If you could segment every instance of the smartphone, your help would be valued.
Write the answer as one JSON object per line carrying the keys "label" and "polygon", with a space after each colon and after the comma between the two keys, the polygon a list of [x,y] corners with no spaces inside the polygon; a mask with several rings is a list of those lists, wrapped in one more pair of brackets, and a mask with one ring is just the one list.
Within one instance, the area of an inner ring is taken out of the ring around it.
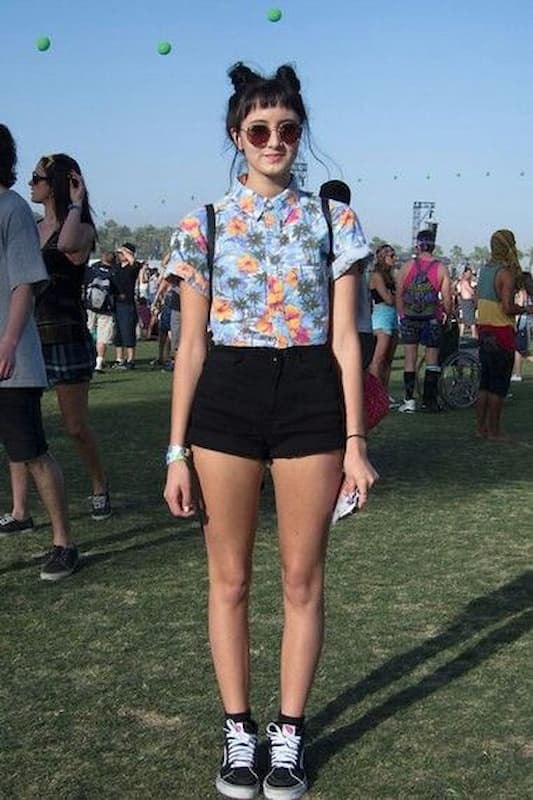
{"label": "smartphone", "polygon": [[358,504],[359,494],[357,490],[351,493],[345,494],[341,487],[332,517],[331,524],[335,524],[342,519],[356,512],[358,508]]}

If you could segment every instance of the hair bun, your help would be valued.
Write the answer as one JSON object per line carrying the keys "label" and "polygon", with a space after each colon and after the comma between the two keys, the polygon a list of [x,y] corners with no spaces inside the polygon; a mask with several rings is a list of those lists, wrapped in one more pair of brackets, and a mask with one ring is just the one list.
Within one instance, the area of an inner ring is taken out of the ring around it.
{"label": "hair bun", "polygon": [[300,82],[293,67],[287,64],[286,64],[279,67],[276,72],[276,79],[288,86],[297,93],[299,93],[301,88]]}
{"label": "hair bun", "polygon": [[248,86],[256,81],[260,80],[260,76],[255,73],[248,67],[241,62],[238,62],[232,66],[228,72],[228,74],[231,80],[236,93],[240,93]]}

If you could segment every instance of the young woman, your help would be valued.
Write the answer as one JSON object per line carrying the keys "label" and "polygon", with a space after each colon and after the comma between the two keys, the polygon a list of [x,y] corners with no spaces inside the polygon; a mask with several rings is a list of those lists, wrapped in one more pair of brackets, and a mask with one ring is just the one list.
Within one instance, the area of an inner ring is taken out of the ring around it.
{"label": "young woman", "polygon": [[[187,517],[196,512],[187,457],[190,446],[202,498],[209,578],[209,634],[213,661],[225,715],[223,760],[215,783],[220,793],[229,798],[254,798],[260,790],[256,764],[257,727],[250,710],[248,602],[257,511],[265,464],[270,463],[276,498],[283,586],[284,628],[281,649],[281,692],[279,717],[266,726],[271,764],[262,785],[266,799],[287,800],[301,797],[308,789],[303,762],[303,728],[305,708],[322,644],[324,564],[330,519],[339,492],[358,490],[361,505],[377,476],[366,457],[361,360],[356,327],[356,278],[352,266],[368,254],[368,246],[354,212],[344,204],[331,202],[335,261],[328,267],[329,237],[319,198],[299,190],[290,173],[307,120],[298,78],[291,67],[281,66],[273,78],[263,78],[239,63],[229,72],[235,90],[229,101],[226,128],[230,141],[247,165],[226,196],[215,205],[216,235],[212,276],[208,264],[208,229],[205,208],[183,219],[173,237],[171,261],[167,273],[181,277],[181,333],[175,368],[167,481],[164,495],[174,516]],[[212,342],[208,350],[208,325]]]}
{"label": "young woman", "polygon": [[[41,157],[30,179],[31,201],[44,205],[44,217],[38,225],[42,253],[50,279],[48,287],[36,300],[35,314],[43,352],[49,386],[54,388],[66,430],[75,440],[92,481],[91,514],[94,520],[104,520],[112,514],[106,478],[102,466],[95,436],[89,424],[88,411],[88,390],[95,364],[95,347],[87,328],[85,312],[82,303],[82,286],[85,268],[95,241],[95,228],[90,211],[87,191],[78,163],[65,153]],[[12,483],[13,501],[12,519],[20,524],[22,530],[32,526],[27,507],[27,472],[23,464],[12,463],[10,467]]]}
{"label": "young woman", "polygon": [[372,361],[370,367],[370,372],[378,378],[384,387],[388,390],[392,363],[397,344],[398,334],[398,328],[397,313],[395,305],[395,282],[393,272],[395,257],[395,250],[388,244],[383,244],[375,252],[375,267],[370,279],[370,288],[373,302],[372,325],[373,331],[376,338],[376,344]]}

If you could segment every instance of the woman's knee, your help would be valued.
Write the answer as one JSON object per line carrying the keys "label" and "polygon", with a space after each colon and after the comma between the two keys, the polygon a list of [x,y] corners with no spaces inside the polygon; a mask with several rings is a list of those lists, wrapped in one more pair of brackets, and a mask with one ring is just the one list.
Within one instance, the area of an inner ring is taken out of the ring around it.
{"label": "woman's knee", "polygon": [[283,593],[286,604],[295,608],[302,608],[310,606],[321,606],[323,598],[323,569],[321,565],[317,565],[309,570],[304,570],[299,567],[284,566],[282,573]]}
{"label": "woman's knee", "polygon": [[229,606],[237,606],[248,600],[250,585],[250,573],[246,570],[226,570],[210,576],[210,593],[212,598],[216,603],[220,603]]}

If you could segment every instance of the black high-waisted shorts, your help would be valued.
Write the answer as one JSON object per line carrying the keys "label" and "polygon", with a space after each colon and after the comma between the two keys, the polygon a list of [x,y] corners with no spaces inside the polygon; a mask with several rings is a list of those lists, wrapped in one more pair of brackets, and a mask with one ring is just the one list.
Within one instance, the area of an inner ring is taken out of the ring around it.
{"label": "black high-waisted shorts", "polygon": [[345,419],[339,371],[330,346],[295,346],[287,349],[215,346],[210,349],[199,380],[193,402],[187,438],[189,444],[231,454],[265,460],[300,456],[343,449],[345,439]]}

